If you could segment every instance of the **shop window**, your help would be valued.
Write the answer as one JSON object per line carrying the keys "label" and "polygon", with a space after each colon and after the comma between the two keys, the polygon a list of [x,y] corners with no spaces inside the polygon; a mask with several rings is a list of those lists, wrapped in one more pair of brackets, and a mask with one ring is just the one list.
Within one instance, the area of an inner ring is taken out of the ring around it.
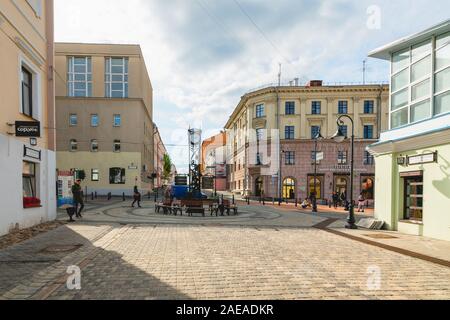
{"label": "shop window", "polygon": [[286,199],[295,199],[296,195],[295,188],[295,180],[291,178],[286,178],[283,182],[283,198]]}
{"label": "shop window", "polygon": [[309,196],[315,193],[317,199],[321,199],[322,197],[323,176],[316,176],[316,178],[313,177],[315,176],[308,176],[309,186],[309,192],[308,196]]}
{"label": "shop window", "polygon": [[110,184],[125,184],[125,169],[123,168],[110,168]]}
{"label": "shop window", "polygon": [[37,165],[33,163],[24,161],[23,164],[22,180],[23,182],[23,208],[29,208],[40,207],[41,203],[40,199],[37,198],[36,187],[37,186],[36,181],[36,169]]}
{"label": "shop window", "polygon": [[361,189],[365,199],[368,200],[373,200],[374,198],[374,181],[375,181],[373,176],[369,177],[363,177],[365,176],[361,177]]}

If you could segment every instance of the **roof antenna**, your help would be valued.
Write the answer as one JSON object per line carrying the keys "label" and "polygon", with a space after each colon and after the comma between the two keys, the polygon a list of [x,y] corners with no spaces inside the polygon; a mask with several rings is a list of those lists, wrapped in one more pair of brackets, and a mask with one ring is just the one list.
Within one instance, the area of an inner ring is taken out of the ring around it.
{"label": "roof antenna", "polygon": [[282,65],[283,64],[279,63],[279,67],[278,80],[278,84],[279,88],[281,85],[281,81],[282,69]]}

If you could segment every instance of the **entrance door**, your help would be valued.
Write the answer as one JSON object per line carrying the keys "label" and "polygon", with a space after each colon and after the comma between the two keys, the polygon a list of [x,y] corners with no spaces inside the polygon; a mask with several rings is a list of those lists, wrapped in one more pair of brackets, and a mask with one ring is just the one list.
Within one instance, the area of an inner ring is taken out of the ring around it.
{"label": "entrance door", "polygon": [[340,195],[342,194],[347,195],[347,191],[348,181],[346,177],[336,177],[335,180],[335,191]]}
{"label": "entrance door", "polygon": [[295,180],[291,178],[288,178],[284,180],[283,185],[283,198],[286,199],[291,199],[291,200],[295,199]]}
{"label": "entrance door", "polygon": [[405,179],[405,187],[404,192],[405,206],[404,219],[418,221],[422,221],[423,217],[423,177],[409,177]]}
{"label": "entrance door", "polygon": [[262,196],[263,186],[263,181],[262,177],[260,177],[256,179],[255,184],[255,196],[258,197]]}

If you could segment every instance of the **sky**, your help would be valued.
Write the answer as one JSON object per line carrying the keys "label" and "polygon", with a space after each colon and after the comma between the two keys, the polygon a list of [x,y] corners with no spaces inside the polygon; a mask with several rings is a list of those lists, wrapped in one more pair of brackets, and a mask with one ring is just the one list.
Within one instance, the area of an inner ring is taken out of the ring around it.
{"label": "sky", "polygon": [[203,129],[203,139],[219,133],[244,94],[252,90],[277,81],[280,62],[282,66],[282,82],[286,83],[295,78],[299,78],[302,84],[311,79],[322,79],[325,83],[346,82],[363,82],[363,60],[367,59],[366,82],[388,81],[388,62],[367,58],[368,52],[400,38],[420,31],[449,18],[450,4],[449,0],[381,0],[153,0],[55,0],[55,41],[70,42],[140,44],[154,89],[154,103],[153,119],[161,133],[170,155],[179,172],[186,172],[188,166],[187,131],[189,127]]}

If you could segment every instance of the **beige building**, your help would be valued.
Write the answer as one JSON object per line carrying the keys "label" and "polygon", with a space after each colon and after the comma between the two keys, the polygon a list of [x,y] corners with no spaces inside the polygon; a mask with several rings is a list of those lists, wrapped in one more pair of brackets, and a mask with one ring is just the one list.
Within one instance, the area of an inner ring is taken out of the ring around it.
{"label": "beige building", "polygon": [[[388,128],[388,111],[389,89],[387,85],[364,85],[324,86],[321,81],[312,81],[306,86],[295,86],[268,87],[244,95],[225,126],[227,131],[228,183],[232,192],[258,197],[262,196],[304,199],[314,190],[314,181],[318,199],[329,200],[333,192],[346,195],[350,185],[350,142],[339,145],[328,139],[319,142],[317,151],[323,154],[323,159],[317,162],[316,178],[314,180],[314,137],[319,131],[325,138],[332,136],[337,130],[337,118],[345,113],[354,119],[356,140],[355,147],[355,173],[354,182],[355,198],[364,191],[369,201],[373,199],[374,166],[373,159],[366,151],[366,146],[378,139],[380,132]],[[347,121],[342,129],[351,137],[351,124]],[[282,181],[277,180],[281,170]]]}
{"label": "beige building", "polygon": [[102,194],[112,193],[112,195],[131,194],[135,184],[144,194],[153,188],[154,158],[153,143],[154,127],[152,119],[153,107],[153,91],[140,46],[136,45],[89,44],[69,43],[57,43],[55,47],[56,83],[57,162],[57,169],[62,172],[73,171],[76,177],[80,171],[86,172],[82,187],[87,187],[88,193],[95,192]]}
{"label": "beige building", "polygon": [[159,131],[158,127],[154,123],[154,157],[155,169],[153,177],[154,177],[154,188],[162,188],[166,184],[170,183],[171,178],[169,181],[165,181],[164,176],[164,155],[168,154],[167,150],[165,146]]}
{"label": "beige building", "polygon": [[[56,215],[55,166],[54,94],[53,53],[53,0],[1,0],[0,5],[0,151],[0,202],[2,206],[0,217],[0,235],[6,234],[13,228],[24,228],[55,219]],[[33,122],[40,131],[35,137],[18,138],[16,130],[16,121]]]}

